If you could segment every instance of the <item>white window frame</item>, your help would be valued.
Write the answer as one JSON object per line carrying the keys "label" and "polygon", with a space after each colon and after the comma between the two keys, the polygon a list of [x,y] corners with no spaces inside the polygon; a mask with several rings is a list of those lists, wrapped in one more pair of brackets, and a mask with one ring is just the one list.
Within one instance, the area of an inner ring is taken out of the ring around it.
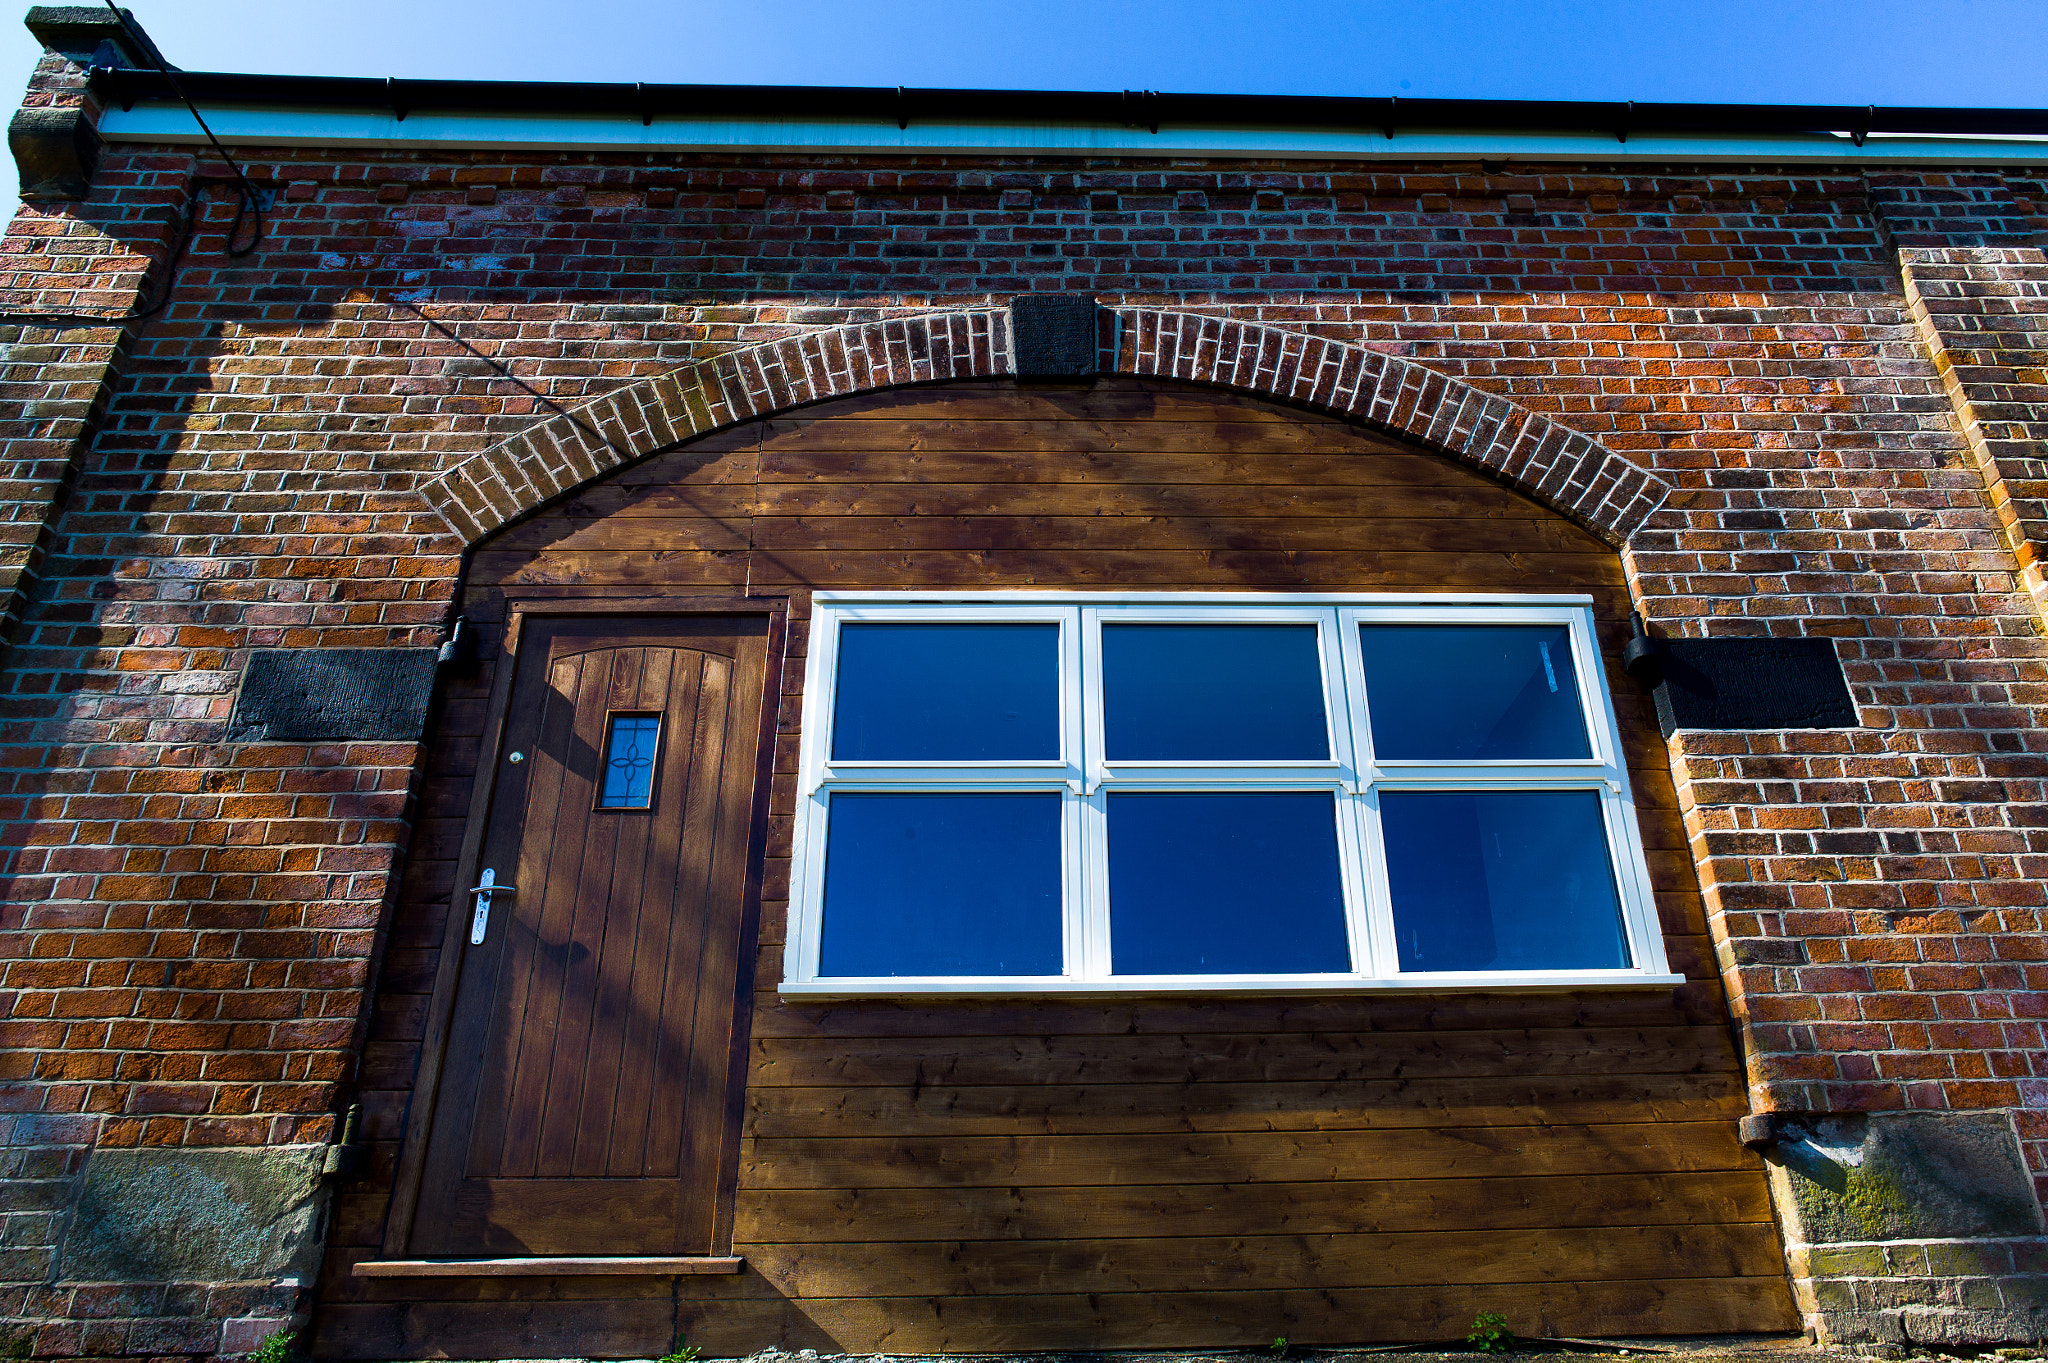
{"label": "white window frame", "polygon": [[[1614,987],[1669,987],[1685,982],[1667,963],[1614,712],[1594,637],[1590,596],[1577,595],[953,592],[815,592],[805,686],[789,913],[781,994],[792,999],[965,995],[1275,994],[1429,989],[1530,991]],[[825,819],[833,791],[1057,791],[1062,801],[1063,974],[1056,976],[820,977]],[[1106,822],[1108,795],[1116,791],[1219,790],[1329,791],[1336,806],[1339,858],[1353,971],[1310,975],[1111,976]],[[1598,794],[1632,967],[1595,970],[1403,972],[1399,965],[1378,809],[1382,790],[1583,790]],[[830,729],[841,623],[870,622],[1059,623],[1061,755],[1055,759],[1005,764],[833,762]],[[1102,752],[1101,628],[1105,623],[1314,623],[1318,627],[1330,757],[1323,761],[1110,763]],[[1592,754],[1586,759],[1546,762],[1378,762],[1373,753],[1358,627],[1367,624],[1549,624],[1566,626]]]}

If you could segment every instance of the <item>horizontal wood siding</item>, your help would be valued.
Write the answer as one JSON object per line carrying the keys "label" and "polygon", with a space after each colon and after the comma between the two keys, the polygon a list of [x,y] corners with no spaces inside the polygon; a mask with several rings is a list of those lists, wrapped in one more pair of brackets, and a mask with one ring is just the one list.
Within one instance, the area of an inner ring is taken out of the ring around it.
{"label": "horizontal wood siding", "polygon": [[[1562,517],[1445,458],[1337,421],[1204,390],[1111,380],[1085,391],[978,384],[874,394],[751,424],[651,459],[499,534],[473,557],[470,612],[501,617],[507,592],[788,596],[792,623],[776,764],[733,1249],[748,1265],[732,1279],[353,1280],[347,1265],[376,1252],[481,730],[487,676],[447,703],[363,1077],[379,1175],[341,1198],[318,1332],[321,1352],[344,1357],[638,1355],[665,1352],[678,1330],[713,1356],[767,1347],[919,1352],[1360,1343],[1461,1337],[1478,1311],[1501,1311],[1521,1334],[1578,1336],[1789,1330],[1795,1325],[1760,1165],[1735,1139],[1744,1092],[1662,745],[1646,697],[1617,671],[1629,603],[1617,557]],[[1670,956],[1692,983],[1668,992],[1201,1000],[784,1004],[778,997],[809,591],[977,586],[1282,591],[1588,591],[1595,603]]]}

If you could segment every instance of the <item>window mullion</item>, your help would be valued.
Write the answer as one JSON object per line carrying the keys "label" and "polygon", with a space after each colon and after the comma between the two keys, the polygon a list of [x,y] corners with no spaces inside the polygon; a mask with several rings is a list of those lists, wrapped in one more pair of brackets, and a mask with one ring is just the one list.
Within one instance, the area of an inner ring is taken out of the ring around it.
{"label": "window mullion", "polygon": [[1078,956],[1070,968],[1077,978],[1105,982],[1111,973],[1108,886],[1108,849],[1106,819],[1107,791],[1099,790],[1088,796],[1068,793],[1068,805],[1075,816],[1080,865],[1070,884],[1078,894],[1078,909],[1069,928],[1078,947]]}
{"label": "window mullion", "polygon": [[795,979],[806,981],[818,978],[821,949],[822,871],[827,793],[821,790],[802,796],[793,836],[792,863],[795,868],[816,867],[798,881],[798,893],[788,902],[788,919],[785,929],[789,941],[784,956]]}
{"label": "window mullion", "polygon": [[1345,918],[1353,973],[1368,978],[1378,974],[1378,933],[1370,912],[1375,896],[1371,886],[1372,868],[1361,809],[1365,799],[1348,786],[1333,793],[1344,897]]}
{"label": "window mullion", "polygon": [[1075,716],[1073,732],[1078,742],[1077,758],[1080,766],[1081,793],[1093,795],[1104,778],[1103,687],[1101,672],[1100,611],[1092,606],[1076,610],[1074,625],[1075,638],[1074,661],[1068,672],[1069,699]]}

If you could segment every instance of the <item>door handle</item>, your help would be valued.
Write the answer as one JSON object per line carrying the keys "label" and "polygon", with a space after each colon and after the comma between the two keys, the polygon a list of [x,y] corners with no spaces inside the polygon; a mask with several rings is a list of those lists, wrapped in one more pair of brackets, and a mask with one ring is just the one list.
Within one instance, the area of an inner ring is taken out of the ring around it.
{"label": "door handle", "polygon": [[481,871],[479,883],[468,892],[474,896],[475,900],[469,941],[473,945],[483,944],[487,930],[493,895],[517,893],[514,886],[496,883],[494,869],[487,867]]}

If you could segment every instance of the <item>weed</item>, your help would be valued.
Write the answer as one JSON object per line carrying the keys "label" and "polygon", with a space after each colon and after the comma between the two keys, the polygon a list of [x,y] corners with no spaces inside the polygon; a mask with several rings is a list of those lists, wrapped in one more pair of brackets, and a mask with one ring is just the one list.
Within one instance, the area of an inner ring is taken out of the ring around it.
{"label": "weed", "polygon": [[252,1352],[246,1356],[250,1363],[293,1363],[296,1358],[296,1333],[291,1331],[278,1331],[267,1338]]}
{"label": "weed", "polygon": [[1269,1348],[1271,1353],[1276,1357],[1285,1357],[1289,1347],[1288,1337],[1281,1335],[1275,1337]]}
{"label": "weed", "polygon": [[1501,1314],[1483,1312],[1477,1315],[1466,1338],[1468,1343],[1481,1352],[1491,1354],[1507,1353],[1516,1346],[1516,1337],[1509,1327],[1508,1319]]}
{"label": "weed", "polygon": [[675,1341],[671,1352],[660,1357],[655,1363],[697,1363],[701,1357],[701,1350],[699,1346],[689,1344],[679,1335]]}

